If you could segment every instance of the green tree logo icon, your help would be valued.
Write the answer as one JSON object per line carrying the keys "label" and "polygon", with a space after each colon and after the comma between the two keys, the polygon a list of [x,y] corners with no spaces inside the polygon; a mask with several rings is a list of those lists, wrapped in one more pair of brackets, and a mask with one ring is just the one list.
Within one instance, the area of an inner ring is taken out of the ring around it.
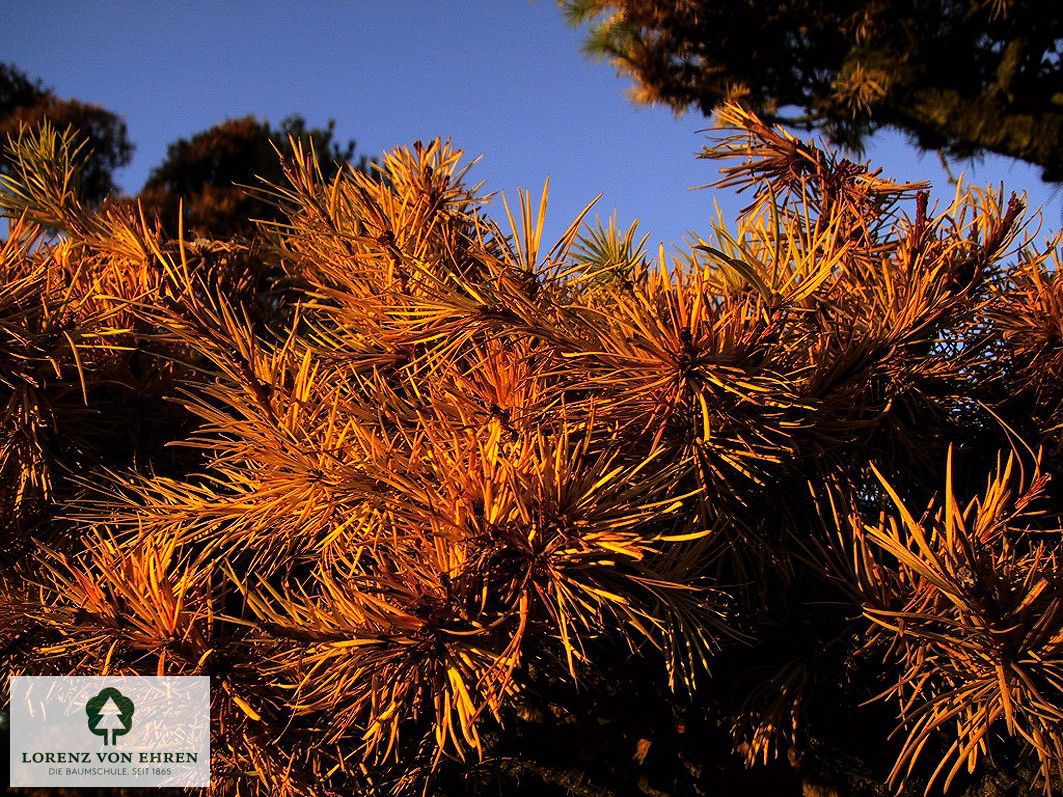
{"label": "green tree logo icon", "polygon": [[131,729],[135,703],[115,688],[106,687],[87,702],[85,710],[88,717],[88,727],[93,734],[104,737],[104,745],[108,745],[108,734],[110,734],[110,744],[115,744],[118,736],[125,735]]}

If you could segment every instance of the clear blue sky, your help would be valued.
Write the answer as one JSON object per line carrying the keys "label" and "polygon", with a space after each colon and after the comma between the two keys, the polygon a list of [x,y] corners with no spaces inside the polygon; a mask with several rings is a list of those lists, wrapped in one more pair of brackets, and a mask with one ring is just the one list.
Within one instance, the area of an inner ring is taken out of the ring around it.
{"label": "clear blue sky", "polygon": [[[714,193],[688,189],[714,180],[716,166],[693,157],[704,141],[705,118],[693,113],[677,120],[667,109],[634,107],[627,97],[627,85],[608,64],[591,62],[580,50],[581,32],[566,27],[553,0],[437,0],[297,3],[272,0],[201,2],[49,0],[3,0],[5,22],[0,33],[0,58],[40,78],[60,95],[98,103],[124,116],[137,149],[132,164],[116,176],[122,189],[135,192],[163,156],[168,143],[204,129],[223,119],[252,114],[276,123],[292,112],[302,113],[312,125],[335,118],[340,139],[355,138],[362,153],[373,154],[420,138],[449,137],[470,155],[485,156],[472,175],[511,197],[519,185],[538,190],[548,175],[552,182],[547,232],[556,235],[589,199],[603,191],[596,211],[605,217],[615,209],[623,223],[639,217],[654,241],[678,241],[687,230],[705,231]],[[971,183],[1005,183],[1009,190],[1029,191],[1032,203],[1046,206],[1048,224],[1057,227],[1063,214],[1060,192],[1041,183],[1036,168],[994,156],[980,163],[960,165]],[[933,178],[938,197],[951,194],[935,155],[922,155],[894,133],[873,138],[866,154],[898,179]],[[742,204],[734,195],[715,196],[729,216]]]}

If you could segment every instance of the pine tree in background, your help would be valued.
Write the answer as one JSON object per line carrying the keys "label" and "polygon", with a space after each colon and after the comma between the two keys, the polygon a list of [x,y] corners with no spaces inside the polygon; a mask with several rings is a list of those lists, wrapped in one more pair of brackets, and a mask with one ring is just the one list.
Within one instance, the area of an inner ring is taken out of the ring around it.
{"label": "pine tree in background", "polygon": [[729,2],[718,0],[558,0],[572,24],[589,26],[585,48],[636,80],[635,98],[642,102],[663,102],[679,112],[691,106],[708,115],[732,100],[741,102],[766,118],[810,130],[815,129],[856,150],[871,132],[887,126],[905,132],[918,146],[963,159],[988,151],[1040,165],[1045,181],[1063,181],[1063,110],[1059,94],[1063,79],[1063,17],[1055,4],[1032,0],[937,0],[925,3],[889,3],[878,0],[820,0]]}

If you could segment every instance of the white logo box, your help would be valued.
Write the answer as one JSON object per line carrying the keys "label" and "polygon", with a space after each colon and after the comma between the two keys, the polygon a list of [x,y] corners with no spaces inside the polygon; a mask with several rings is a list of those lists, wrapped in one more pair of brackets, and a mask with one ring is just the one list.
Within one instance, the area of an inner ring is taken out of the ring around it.
{"label": "white logo box", "polygon": [[15,676],[10,678],[10,786],[15,787],[206,787],[210,785],[210,693],[208,677],[61,677]]}

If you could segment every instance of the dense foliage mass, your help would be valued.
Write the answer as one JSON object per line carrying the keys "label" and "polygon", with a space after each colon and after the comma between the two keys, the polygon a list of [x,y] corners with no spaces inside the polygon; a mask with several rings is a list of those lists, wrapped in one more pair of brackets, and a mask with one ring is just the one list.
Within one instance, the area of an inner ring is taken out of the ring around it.
{"label": "dense foliage mass", "polygon": [[541,242],[546,201],[523,196],[504,229],[484,213],[488,198],[466,183],[461,153],[438,141],[389,153],[374,177],[349,167],[328,179],[298,142],[273,195],[284,215],[250,243],[167,237],[150,217],[121,206],[92,213],[69,190],[78,169],[69,140],[50,130],[16,140],[2,200],[12,225],[0,251],[0,367],[6,569],[0,623],[9,672],[209,674],[213,680],[213,790],[220,794],[305,795],[460,793],[615,795],[752,793],[805,794],[1050,793],[1063,775],[1063,594],[1059,497],[1051,480],[1063,452],[1063,301],[1058,238],[1040,242],[1019,198],[964,190],[946,208],[930,208],[925,185],[899,185],[729,107],[720,116],[729,128],[704,155],[724,162],[722,184],[748,191],[749,208],[676,254],[650,256],[636,230],[575,222],[552,247]]}
{"label": "dense foliage mass", "polygon": [[606,58],[637,81],[636,99],[667,104],[678,110],[693,106],[708,114],[728,100],[739,100],[769,119],[789,119],[791,124],[822,130],[848,146],[857,147],[868,133],[885,126],[907,132],[921,147],[964,158],[989,150],[1042,166],[1046,180],[1063,181],[1063,108],[1059,92],[1063,76],[1063,18],[1056,4],[1032,0],[935,0],[921,3],[874,0],[752,0],[740,3],[711,0],[558,0],[571,22],[589,26],[586,47],[592,54]]}

